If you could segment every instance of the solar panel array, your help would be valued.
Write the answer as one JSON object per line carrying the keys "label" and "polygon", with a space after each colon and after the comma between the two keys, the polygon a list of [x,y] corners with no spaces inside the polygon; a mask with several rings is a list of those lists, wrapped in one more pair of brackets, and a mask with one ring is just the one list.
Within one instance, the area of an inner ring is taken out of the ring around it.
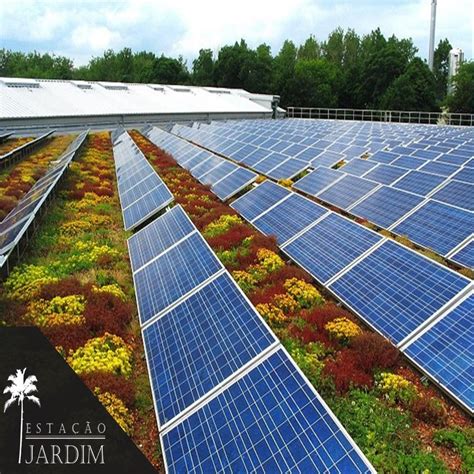
{"label": "solar panel array", "polygon": [[125,229],[129,230],[135,228],[167,206],[174,200],[173,195],[126,131],[118,128],[112,135],[113,149],[119,194]]}
{"label": "solar panel array", "polygon": [[[473,289],[474,284],[459,274],[413,251],[313,202],[271,181],[266,181],[236,200],[231,206],[263,233],[276,236],[281,249],[357,314],[370,326],[402,348],[408,344],[425,325],[442,317],[457,300]],[[463,233],[450,228],[445,234],[445,247],[456,246],[456,240],[463,240]],[[472,411],[474,407],[473,396],[466,405],[464,392],[458,394],[455,382],[449,393]],[[438,225],[435,219],[425,216],[428,235],[430,225]],[[471,223],[463,221],[467,216],[463,214],[457,217],[461,228]],[[420,362],[419,367],[428,375],[433,376],[431,369]],[[450,207],[439,202],[431,201],[425,206]],[[442,213],[437,222],[442,222],[445,209],[427,210]],[[446,377],[457,378],[446,368]],[[394,192],[394,188],[384,187],[378,189]],[[461,209],[451,208],[447,212],[461,212]],[[472,384],[472,356],[470,371]],[[470,247],[471,259],[473,246],[471,241]],[[386,199],[390,202],[391,195],[387,194]],[[399,202],[394,198],[392,204]],[[434,380],[439,381],[439,375]],[[416,218],[423,220],[423,216]]]}
{"label": "solar panel array", "polygon": [[224,201],[230,198],[255,181],[257,175],[253,172],[239,166],[187,142],[165,131],[155,127],[144,131],[144,133],[156,146],[173,155],[179,164],[191,172],[192,175],[202,183],[206,185],[210,185],[212,190],[220,199]]}
{"label": "solar panel array", "polygon": [[28,231],[43,205],[54,188],[63,175],[70,162],[74,159],[77,153],[87,137],[88,131],[85,131],[76,137],[66,150],[48,169],[44,176],[37,181],[33,186],[18,202],[16,206],[0,223],[0,270],[8,272],[8,259],[12,254],[22,238]]}
{"label": "solar panel array", "polygon": [[298,368],[192,223],[181,206],[175,206],[132,236],[128,243],[147,362],[167,472],[205,472],[278,469],[347,472],[373,472],[372,467]]}
{"label": "solar panel array", "polygon": [[[39,136],[33,140],[23,144],[12,150],[7,153],[0,155],[0,166],[6,166],[14,161],[20,159],[29,154],[33,150],[44,143],[48,137],[54,133],[54,129]],[[4,136],[8,137],[9,133]]]}
{"label": "solar panel array", "polygon": [[[474,134],[471,129],[452,127],[439,127],[383,123],[300,120],[270,121],[266,120],[215,121],[209,124],[195,123],[190,127],[176,124],[172,129],[173,133],[230,158],[274,179],[292,178],[307,170],[314,170],[294,183],[294,188],[372,222],[380,227],[397,232],[403,230],[408,238],[449,259],[456,247],[446,248],[442,230],[434,226],[427,230],[420,222],[409,217],[424,203],[434,201],[450,205],[470,213],[474,212]],[[458,226],[459,212],[445,213],[445,227]],[[455,263],[469,267],[469,261],[462,252]],[[275,173],[283,166],[291,168],[295,173]],[[474,235],[472,220],[467,229],[469,235]],[[410,220],[410,225],[398,226],[405,218]],[[340,163],[346,164],[338,169],[331,168]]]}

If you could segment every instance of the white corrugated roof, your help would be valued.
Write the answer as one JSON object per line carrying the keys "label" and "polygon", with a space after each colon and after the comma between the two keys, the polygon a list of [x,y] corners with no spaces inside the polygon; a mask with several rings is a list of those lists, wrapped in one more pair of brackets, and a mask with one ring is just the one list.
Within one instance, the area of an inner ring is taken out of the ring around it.
{"label": "white corrugated roof", "polygon": [[202,87],[149,84],[134,84],[102,82],[8,78],[0,78],[0,119],[13,118],[22,118],[130,114],[245,112],[268,112],[270,108],[263,105],[252,100],[253,95],[241,89],[207,88]]}

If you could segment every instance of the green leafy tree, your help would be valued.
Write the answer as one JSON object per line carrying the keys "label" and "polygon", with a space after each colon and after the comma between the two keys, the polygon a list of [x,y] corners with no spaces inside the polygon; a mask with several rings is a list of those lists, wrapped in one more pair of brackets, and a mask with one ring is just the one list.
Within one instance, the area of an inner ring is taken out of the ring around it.
{"label": "green leafy tree", "polygon": [[201,49],[197,58],[193,62],[192,76],[192,80],[193,84],[203,86],[214,86],[214,63],[213,54],[211,49]]}
{"label": "green leafy tree", "polygon": [[308,60],[319,59],[321,56],[321,46],[313,35],[309,35],[311,36],[306,40],[304,44],[299,46],[297,56],[298,60]]}
{"label": "green leafy tree", "polygon": [[447,97],[447,103],[450,112],[463,113],[474,113],[474,61],[464,62],[460,67],[457,74],[453,78],[454,91]]}
{"label": "green leafy tree", "polygon": [[271,47],[265,44],[261,44],[257,48],[249,57],[250,66],[247,81],[244,85],[249,91],[259,93],[272,93],[272,87],[273,58],[271,54]]}
{"label": "green leafy tree", "polygon": [[294,75],[297,56],[297,51],[296,47],[292,41],[286,40],[283,45],[280,51],[274,60],[273,89],[275,92],[281,96],[281,103],[283,107],[291,105],[295,105],[295,99],[296,81]]}
{"label": "green leafy tree", "polygon": [[240,43],[236,42],[233,46],[225,46],[220,49],[218,53],[218,57],[215,66],[215,76],[217,85],[223,87],[244,88],[248,81],[250,71],[254,58],[255,52],[249,49],[245,40],[241,39]]}
{"label": "green leafy tree", "polygon": [[298,86],[295,92],[295,106],[318,107],[337,107],[337,92],[339,80],[338,68],[325,59],[317,59],[315,60],[301,60],[296,63],[295,70],[295,82]]}
{"label": "green leafy tree", "polygon": [[182,56],[177,59],[167,57],[163,55],[155,61],[153,73],[153,82],[165,84],[185,84],[189,82],[190,76]]}
{"label": "green leafy tree", "polygon": [[447,91],[449,60],[449,52],[451,51],[452,47],[447,37],[446,39],[440,40],[437,47],[434,52],[433,71],[435,78],[436,93],[438,100],[442,101],[446,97]]}
{"label": "green leafy tree", "polygon": [[425,62],[419,58],[415,58],[411,62],[404,73],[395,79],[385,93],[381,100],[381,104],[382,108],[391,110],[422,111],[433,111],[437,110],[436,96],[435,91],[435,78]]}

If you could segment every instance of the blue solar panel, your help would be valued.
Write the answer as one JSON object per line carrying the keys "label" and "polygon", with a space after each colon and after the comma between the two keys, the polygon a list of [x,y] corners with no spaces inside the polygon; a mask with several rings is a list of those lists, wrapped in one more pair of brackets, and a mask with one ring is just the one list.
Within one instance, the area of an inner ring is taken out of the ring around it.
{"label": "blue solar panel", "polygon": [[228,199],[233,196],[247,186],[253,182],[257,178],[256,174],[246,169],[242,168],[235,169],[235,171],[212,186],[212,191],[223,201]]}
{"label": "blue solar panel", "polygon": [[474,215],[470,212],[435,201],[430,200],[416,211],[405,219],[392,230],[399,235],[405,235],[412,241],[429,248],[442,255],[446,255],[462,242],[470,235],[474,232]]}
{"label": "blue solar panel", "polygon": [[425,164],[420,170],[422,171],[440,175],[446,177],[447,177],[456,172],[459,168],[459,167],[444,163],[440,162],[432,161]]}
{"label": "blue solar panel", "polygon": [[220,164],[210,171],[201,177],[200,180],[203,184],[207,185],[211,185],[224,177],[229,174],[236,169],[237,169],[237,165],[229,161],[223,160],[221,164]]}
{"label": "blue solar panel", "polygon": [[432,198],[440,201],[460,207],[474,212],[474,185],[458,181],[450,181],[432,196]]}
{"label": "blue solar panel", "polygon": [[387,151],[380,150],[380,151],[375,152],[369,159],[373,161],[386,164],[390,164],[392,162],[400,156],[400,154],[398,154]]}
{"label": "blue solar panel", "polygon": [[177,242],[196,229],[180,205],[178,205],[155,220],[134,235],[128,239],[128,244],[132,269],[134,272],[150,260],[164,251],[173,244]]}
{"label": "blue solar panel", "polygon": [[323,153],[311,161],[311,166],[316,167],[322,166],[325,167],[331,167],[344,159],[344,155],[334,152],[328,151],[324,151]]}
{"label": "blue solar panel", "polygon": [[454,261],[460,264],[469,268],[474,268],[474,240],[468,243],[453,255],[449,258]]}
{"label": "blue solar panel", "polygon": [[371,471],[370,465],[355,448],[353,443],[335,419],[319,396],[312,390],[283,351],[279,350],[179,424],[163,436],[164,455],[170,473],[185,472],[345,472],[358,473]]}
{"label": "blue solar panel", "polygon": [[310,165],[306,162],[295,158],[290,158],[267,173],[267,175],[276,180],[283,179],[291,179],[302,172]]}
{"label": "blue solar panel", "polygon": [[391,226],[403,216],[423,201],[423,197],[395,189],[385,186],[383,186],[377,190],[354,207],[350,209],[351,213],[372,222],[382,228],[387,228]]}
{"label": "blue solar panel", "polygon": [[208,247],[200,234],[195,233],[157,258],[134,274],[134,278],[141,323],[144,323],[173,303],[220,270],[222,266],[213,253]]}
{"label": "blue solar panel", "polygon": [[322,191],[322,190],[335,182],[344,176],[340,171],[333,170],[327,168],[319,167],[301,179],[296,182],[293,186],[294,188],[305,192],[311,195],[316,195]]}
{"label": "blue solar panel", "polygon": [[165,185],[162,184],[146,194],[145,194],[131,205],[123,210],[123,217],[126,230],[132,229],[140,224],[157,212],[165,207],[173,201],[173,196]]}
{"label": "blue solar panel", "polygon": [[404,353],[422,368],[425,372],[446,389],[472,412],[474,411],[474,388],[473,377],[474,343],[473,331],[474,323],[474,295],[472,294],[447,314],[437,321],[404,349]]}
{"label": "blue solar panel", "polygon": [[472,184],[474,184],[474,168],[462,168],[451,178],[454,180],[466,182]]}
{"label": "blue solar panel", "polygon": [[288,157],[279,153],[272,153],[272,154],[260,161],[251,168],[261,173],[267,173],[274,168],[285,161]]}
{"label": "blue solar panel", "polygon": [[192,168],[191,170],[191,174],[198,179],[199,179],[204,175],[218,166],[225,160],[215,155],[211,155],[208,159]]}
{"label": "blue solar panel", "polygon": [[385,336],[397,343],[401,341],[467,286],[469,282],[466,278],[392,241],[388,240],[330,285],[330,289],[347,305],[353,309],[363,319]]}
{"label": "blue solar panel", "polygon": [[352,205],[368,193],[378,186],[378,184],[372,181],[367,180],[363,178],[347,175],[324,191],[316,196],[320,199],[343,209],[346,209]]}
{"label": "blue solar panel", "polygon": [[147,177],[135,185],[131,187],[126,190],[121,191],[120,198],[122,209],[126,208],[142,197],[146,194],[159,186],[163,182],[153,170],[149,170],[151,171]]}
{"label": "blue solar panel", "polygon": [[267,235],[276,235],[279,244],[282,244],[317,219],[328,212],[326,209],[296,194],[292,194],[291,196],[254,221],[253,225]]}
{"label": "blue solar panel", "polygon": [[424,159],[433,160],[439,156],[440,156],[440,152],[427,150],[419,149],[420,150],[416,150],[413,154],[413,156],[419,157]]}
{"label": "blue solar panel", "polygon": [[340,170],[351,175],[360,176],[377,166],[377,163],[371,162],[367,160],[363,159],[353,159],[342,167]]}
{"label": "blue solar panel", "polygon": [[427,195],[446,180],[444,177],[420,171],[413,170],[393,184],[394,188],[400,189],[423,196]]}
{"label": "blue solar panel", "polygon": [[305,150],[308,147],[295,143],[294,143],[282,150],[283,153],[287,155],[295,157],[298,154]]}
{"label": "blue solar panel", "polygon": [[143,335],[151,380],[157,407],[157,411],[161,424],[166,423],[218,385],[275,342],[275,338],[256,312],[243,296],[235,283],[227,274],[223,274],[164,315],[143,331]]}
{"label": "blue solar panel", "polygon": [[441,162],[448,163],[453,165],[460,166],[464,164],[470,160],[470,158],[466,156],[462,156],[451,154],[442,154],[442,155],[434,161],[439,162]]}
{"label": "blue solar panel", "polygon": [[315,158],[323,152],[324,150],[317,148],[313,147],[309,147],[307,148],[297,155],[294,157],[304,161],[309,162]]}
{"label": "blue solar panel", "polygon": [[403,168],[410,169],[417,169],[427,162],[427,160],[425,160],[415,157],[407,155],[402,155],[391,163],[391,165],[396,166]]}
{"label": "blue solar panel", "polygon": [[391,184],[402,176],[407,173],[407,169],[403,168],[396,167],[391,165],[380,164],[378,166],[364,175],[364,178],[383,184],[389,185]]}
{"label": "blue solar panel", "polygon": [[327,281],[334,276],[375,244],[383,238],[367,229],[336,214],[332,213],[315,225],[287,245],[283,249],[291,258],[322,283]]}
{"label": "blue solar panel", "polygon": [[278,202],[290,193],[289,190],[270,181],[266,181],[244,195],[231,204],[231,207],[241,214],[246,220],[250,221],[254,219],[270,207]]}
{"label": "blue solar panel", "polygon": [[206,151],[201,151],[201,152],[195,155],[184,163],[184,167],[189,170],[204,162],[211,157],[210,153]]}
{"label": "blue solar panel", "polygon": [[250,167],[252,167],[270,155],[272,152],[268,150],[261,148],[259,148],[247,155],[241,160],[241,162]]}

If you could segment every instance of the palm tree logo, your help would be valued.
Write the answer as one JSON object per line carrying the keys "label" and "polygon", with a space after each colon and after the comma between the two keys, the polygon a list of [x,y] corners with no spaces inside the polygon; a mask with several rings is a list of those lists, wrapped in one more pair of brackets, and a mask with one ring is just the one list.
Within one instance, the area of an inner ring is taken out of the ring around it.
{"label": "palm tree logo", "polygon": [[25,398],[40,406],[40,399],[30,393],[37,392],[37,388],[35,384],[38,381],[35,375],[28,376],[25,380],[26,367],[23,370],[17,369],[15,375],[10,375],[7,380],[12,383],[6,386],[3,392],[5,394],[10,392],[10,398],[5,403],[4,408],[4,412],[16,401],[21,408],[20,427],[20,437],[18,461],[19,465],[21,463],[21,459],[23,435],[23,403]]}

